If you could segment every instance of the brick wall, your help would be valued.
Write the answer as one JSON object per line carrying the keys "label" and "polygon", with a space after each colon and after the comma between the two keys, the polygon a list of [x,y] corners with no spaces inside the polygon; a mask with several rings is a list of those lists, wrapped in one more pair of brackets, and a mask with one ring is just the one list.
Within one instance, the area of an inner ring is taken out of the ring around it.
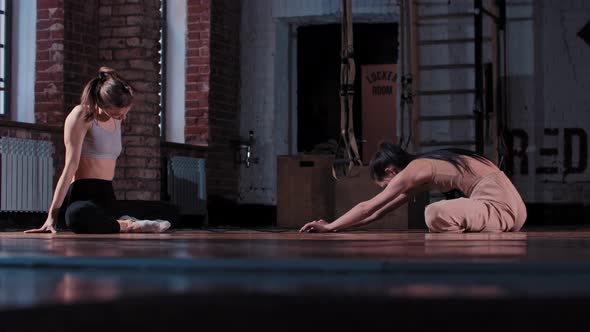
{"label": "brick wall", "polygon": [[239,166],[235,162],[235,141],[239,139],[240,105],[239,107],[240,89],[240,1],[226,0],[217,0],[212,3],[211,10],[211,67],[209,109],[209,142],[208,177],[209,197],[222,197],[237,200],[239,180]]}
{"label": "brick wall", "polygon": [[[186,144],[202,146],[197,149],[186,149],[176,146],[161,148],[159,129],[159,92],[161,79],[159,73],[160,8],[161,0],[99,0],[83,2],[72,0],[38,0],[36,84],[36,98],[35,115],[37,123],[61,126],[68,112],[78,103],[84,84],[97,73],[98,66],[104,65],[112,67],[133,84],[137,91],[136,101],[124,124],[124,150],[118,162],[114,185],[119,199],[135,199],[158,200],[160,196],[163,159],[174,154],[208,157],[208,190],[210,195],[236,198],[238,190],[238,169],[234,163],[235,151],[233,142],[239,137],[239,46],[240,8],[239,1],[188,1],[187,75],[186,80]],[[63,136],[52,134],[57,146],[56,179],[63,167]],[[19,135],[28,135],[25,127]]]}
{"label": "brick wall", "polygon": [[64,0],[64,5],[65,9],[64,14],[65,30],[63,66],[65,110],[66,114],[74,107],[79,104],[81,94],[85,85],[89,80],[97,75],[97,70],[100,65],[98,58],[98,37],[99,33],[98,20],[98,2],[90,1],[68,0]]}
{"label": "brick wall", "polygon": [[214,1],[189,1],[187,5],[187,52],[186,101],[186,117],[185,136],[187,144],[205,144],[209,147],[207,167],[209,196],[235,200],[238,192],[238,169],[235,164],[235,142],[239,137],[239,77],[240,55],[239,51],[240,11],[240,2],[228,0]]}
{"label": "brick wall", "polygon": [[[35,97],[35,115],[36,123],[62,126],[67,114],[79,101],[80,94],[84,85],[90,77],[96,73],[97,61],[97,23],[96,6],[79,2],[74,0],[37,0],[37,47]],[[38,137],[36,133],[45,131],[24,126],[5,132],[5,136],[39,139],[49,139],[56,134],[45,134]],[[63,139],[55,140],[57,152],[63,151]],[[60,173],[63,166],[63,155],[56,164],[56,168]],[[54,129],[45,129],[54,132],[62,131]],[[63,132],[57,136],[62,137]]]}
{"label": "brick wall", "polygon": [[124,123],[123,152],[119,159],[114,184],[118,199],[160,200],[160,182],[161,174],[159,118],[160,109],[159,102],[160,79],[159,70],[159,45],[161,21],[159,0],[101,0],[98,8],[100,31],[100,38],[98,50],[101,63],[115,69],[125,78],[130,81],[137,91],[133,108]]}
{"label": "brick wall", "polygon": [[207,144],[209,137],[209,112],[210,68],[210,57],[211,9],[209,0],[202,1],[188,1],[187,6],[187,36],[186,75],[186,84],[185,105],[186,109],[185,120],[185,141],[189,144]]}
{"label": "brick wall", "polygon": [[[159,78],[160,0],[102,0],[83,2],[72,0],[38,0],[36,83],[35,94],[36,100],[35,113],[36,123],[62,126],[67,113],[79,102],[80,95],[86,82],[97,74],[97,69],[102,65],[113,67],[132,83],[138,91],[135,106],[124,125],[124,151],[119,161],[114,184],[119,199],[141,199],[156,200],[160,198],[160,178],[159,95]],[[63,155],[56,162],[57,177],[63,166]],[[58,142],[61,148],[64,143]]]}
{"label": "brick wall", "polygon": [[42,140],[52,140],[56,149],[54,184],[58,180],[64,165],[63,123],[69,111],[79,103],[79,97],[85,83],[95,74],[98,65],[97,52],[98,31],[97,6],[73,0],[37,0],[37,40],[35,96],[35,119],[37,124],[47,124],[55,127],[22,126],[18,125],[11,128],[7,125],[1,129],[2,136],[17,137]]}
{"label": "brick wall", "polygon": [[62,124],[65,118],[64,109],[65,104],[64,93],[64,39],[65,35],[64,28],[64,5],[63,0],[37,0],[37,49],[36,72],[35,97],[35,118],[37,123],[50,124]]}

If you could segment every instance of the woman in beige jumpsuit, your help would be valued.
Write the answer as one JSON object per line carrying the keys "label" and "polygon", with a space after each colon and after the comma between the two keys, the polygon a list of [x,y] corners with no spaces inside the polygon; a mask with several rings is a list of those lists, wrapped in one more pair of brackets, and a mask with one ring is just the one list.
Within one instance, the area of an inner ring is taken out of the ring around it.
{"label": "woman in beige jumpsuit", "polygon": [[337,231],[369,223],[394,210],[406,202],[408,198],[420,192],[432,190],[438,190],[444,193],[456,190],[460,191],[464,197],[436,202],[427,206],[425,210],[425,220],[430,232],[512,232],[519,231],[525,223],[527,214],[525,205],[520,195],[507,176],[489,160],[473,152],[459,149],[444,149],[417,155],[409,154],[398,146],[390,143],[382,143],[379,150],[371,161],[370,166],[371,176],[375,183],[385,189],[372,199],[359,203],[349,211],[331,223],[322,219],[309,222],[300,229],[301,232],[324,232]]}

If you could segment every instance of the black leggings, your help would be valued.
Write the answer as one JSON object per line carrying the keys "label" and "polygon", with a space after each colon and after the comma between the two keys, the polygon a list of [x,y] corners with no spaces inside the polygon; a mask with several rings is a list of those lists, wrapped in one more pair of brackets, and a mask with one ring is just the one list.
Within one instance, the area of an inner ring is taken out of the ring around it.
{"label": "black leggings", "polygon": [[120,233],[120,226],[117,220],[120,216],[128,215],[140,219],[159,219],[168,220],[172,225],[176,224],[179,218],[178,208],[168,202],[156,201],[117,201],[115,195],[111,181],[95,179],[83,179],[75,181],[71,184],[59,212],[58,223],[66,226],[75,233],[92,234],[99,234]]}

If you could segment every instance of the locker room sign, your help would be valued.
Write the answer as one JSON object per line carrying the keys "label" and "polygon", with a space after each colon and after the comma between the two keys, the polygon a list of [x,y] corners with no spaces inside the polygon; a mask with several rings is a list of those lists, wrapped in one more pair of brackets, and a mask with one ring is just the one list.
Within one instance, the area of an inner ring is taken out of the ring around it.
{"label": "locker room sign", "polygon": [[362,137],[364,141],[362,148],[363,152],[362,157],[365,163],[369,161],[377,150],[378,144],[385,139],[396,143],[396,131],[397,109],[396,105],[397,83],[397,69],[395,64],[383,64],[379,65],[361,65],[362,89]]}

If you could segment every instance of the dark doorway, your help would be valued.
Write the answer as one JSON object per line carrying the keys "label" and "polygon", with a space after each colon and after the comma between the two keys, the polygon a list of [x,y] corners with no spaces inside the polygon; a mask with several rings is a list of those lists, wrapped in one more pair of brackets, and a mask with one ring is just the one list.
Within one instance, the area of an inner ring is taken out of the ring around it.
{"label": "dark doorway", "polygon": [[[331,24],[300,27],[298,31],[298,109],[298,152],[313,152],[316,145],[333,140],[338,141],[340,129],[340,109],[339,90],[341,37],[340,24]],[[364,64],[378,64],[397,63],[398,55],[398,25],[393,23],[386,24],[354,24],[353,29],[354,40],[355,62],[357,74],[355,82],[354,115],[355,136],[362,140],[361,105],[361,87],[360,66]]]}

